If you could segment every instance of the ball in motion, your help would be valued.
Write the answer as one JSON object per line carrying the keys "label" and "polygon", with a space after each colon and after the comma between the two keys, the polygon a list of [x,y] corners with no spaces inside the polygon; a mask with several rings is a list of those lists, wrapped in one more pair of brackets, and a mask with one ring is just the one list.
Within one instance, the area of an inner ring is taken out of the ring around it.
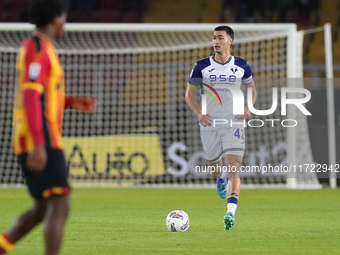
{"label": "ball in motion", "polygon": [[166,218],[166,225],[170,232],[185,232],[189,227],[190,223],[190,219],[187,213],[181,210],[174,210],[169,213]]}

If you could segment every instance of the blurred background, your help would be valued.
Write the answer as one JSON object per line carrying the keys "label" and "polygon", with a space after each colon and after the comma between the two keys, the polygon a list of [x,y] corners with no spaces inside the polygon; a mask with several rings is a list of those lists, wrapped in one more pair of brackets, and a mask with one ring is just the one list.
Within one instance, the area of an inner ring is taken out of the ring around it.
{"label": "blurred background", "polygon": [[[80,24],[73,27],[91,28],[87,23],[113,23],[111,31],[69,30],[64,37],[55,43],[65,72],[66,93],[73,96],[90,95],[98,98],[98,108],[94,114],[87,115],[71,110],[66,110],[63,132],[66,158],[69,165],[73,187],[144,187],[141,189],[74,189],[72,216],[68,223],[63,254],[113,254],[115,250],[120,254],[216,254],[222,250],[247,254],[340,254],[339,242],[336,238],[340,226],[339,219],[340,171],[337,175],[337,190],[253,190],[253,188],[290,188],[286,173],[241,173],[242,191],[238,212],[240,217],[233,234],[222,232],[221,218],[225,203],[216,196],[216,179],[205,172],[195,172],[195,166],[206,166],[197,118],[187,106],[184,97],[188,79],[194,63],[213,54],[211,39],[215,24],[240,23],[241,29],[235,28],[235,41],[231,53],[250,62],[258,93],[255,109],[269,109],[272,104],[272,87],[285,88],[292,80],[294,86],[303,86],[311,92],[311,99],[305,106],[313,115],[301,118],[294,139],[288,139],[287,129],[278,124],[273,129],[267,124],[262,128],[247,128],[244,166],[285,165],[292,143],[299,162],[324,164],[329,169],[328,120],[325,62],[324,24],[330,23],[332,27],[334,88],[336,163],[340,164],[340,0],[64,0],[68,7],[68,22]],[[14,93],[17,82],[15,65],[19,46],[23,39],[33,34],[24,23],[7,30],[10,22],[27,22],[27,9],[29,0],[0,0],[0,227],[4,228],[29,201],[25,190],[7,188],[24,185],[25,180],[12,150],[12,113]],[[174,208],[186,210],[192,221],[188,235],[167,235],[164,224],[165,215]],[[310,189],[333,186],[328,171],[320,172],[297,172],[295,189]],[[186,30],[143,31],[149,23],[177,23],[179,27],[182,23],[201,24],[210,23],[204,31]],[[18,245],[13,254],[42,254],[42,240],[36,232]],[[248,26],[255,23],[296,23],[298,30],[304,30],[304,36],[291,40],[291,30],[282,34],[276,25],[269,31]],[[288,70],[301,74],[302,61],[304,79],[287,79]],[[267,118],[284,120],[279,102],[279,109]],[[227,233],[228,243],[212,241],[205,236],[211,233],[219,240],[225,240]],[[291,43],[297,45],[298,51],[295,56],[287,53],[292,50]],[[132,23],[146,23],[141,28]],[[257,119],[264,119],[268,116],[252,116]],[[127,31],[127,22],[134,28]],[[292,60],[295,68],[288,68]],[[161,190],[157,187],[174,188]]]}
{"label": "blurred background", "polygon": [[[88,93],[96,93],[103,99],[96,116],[91,117],[79,115],[71,112],[66,115],[65,130],[64,135],[69,137],[76,136],[110,135],[134,132],[159,132],[165,166],[179,168],[177,164],[171,164],[168,154],[170,145],[183,140],[189,146],[188,134],[192,134],[192,126],[196,126],[198,135],[197,119],[192,117],[184,101],[186,82],[194,62],[213,53],[210,44],[210,32],[207,32],[207,47],[195,50],[175,50],[170,54],[161,52],[157,53],[130,52],[131,47],[144,47],[144,43],[161,48],[179,42],[185,37],[185,43],[192,44],[200,36],[193,31],[192,37],[180,36],[173,41],[169,37],[163,37],[163,33],[110,33],[102,34],[94,32],[91,36],[85,33],[73,33],[57,43],[66,51],[104,48],[109,52],[102,56],[100,50],[88,57],[84,55],[61,54],[61,60],[67,73],[66,78],[71,94]],[[218,23],[226,24],[233,23],[296,23],[299,30],[305,30],[303,42],[303,58],[304,86],[312,93],[312,98],[306,106],[314,115],[307,118],[309,137],[314,161],[323,164],[328,164],[327,119],[327,104],[326,89],[324,31],[316,29],[329,22],[332,27],[334,78],[340,78],[340,0],[198,0],[64,0],[68,10],[68,22],[73,23]],[[2,95],[8,102],[0,112],[7,124],[0,139],[5,144],[0,146],[12,155],[10,142],[11,126],[12,89],[7,84],[15,84],[15,66],[16,48],[27,33],[5,33],[0,37],[0,46],[5,49],[0,60],[9,64],[7,73],[0,74],[2,78]],[[286,43],[284,39],[270,40],[262,37],[264,43],[246,43],[244,47],[235,45],[232,49],[233,54],[246,59],[251,63],[256,82],[263,78],[263,66],[274,67],[280,61],[285,64],[285,51]],[[0,0],[0,22],[27,22],[28,0]],[[340,158],[340,79],[334,79],[335,117],[338,163]],[[91,128],[81,132],[68,124],[75,119],[92,124]],[[17,168],[15,159],[10,158],[7,169]],[[328,175],[318,176],[322,184],[328,185]],[[272,141],[284,141],[286,136],[285,132],[278,132],[280,136]],[[254,156],[260,146],[266,142],[259,141],[254,148]],[[180,152],[176,151],[188,160],[190,152]],[[191,140],[197,142],[196,146],[201,148],[199,136]],[[267,77],[278,78],[278,73],[274,71]],[[104,70],[100,79],[97,67]],[[264,60],[260,59],[261,53],[268,62],[262,65]],[[105,120],[103,125],[99,126],[99,119]],[[127,53],[118,52],[126,47]],[[175,121],[181,124],[186,123],[179,128]],[[164,175],[167,183],[169,175]],[[173,115],[167,114],[170,108]],[[243,37],[241,32],[236,38]],[[101,84],[101,86],[92,86],[92,84]],[[283,66],[281,72],[287,70]],[[97,46],[96,37],[100,42]],[[259,81],[257,87],[261,89]],[[0,179],[0,183],[7,182]],[[10,175],[6,173],[1,176]]]}
{"label": "blurred background", "polygon": [[[326,23],[331,23],[333,31],[334,71],[334,77],[340,77],[340,42],[339,38],[340,22],[340,7],[339,0],[228,0],[64,0],[69,10],[68,22],[87,23],[137,23],[141,22],[148,23],[217,23],[221,22],[232,23],[296,23],[299,29],[306,29],[318,27]],[[305,77],[324,77],[324,67],[319,65],[324,64],[323,39],[324,41],[323,33],[313,33],[304,37],[304,64]],[[0,22],[27,22],[27,8],[29,0],[0,0]]]}

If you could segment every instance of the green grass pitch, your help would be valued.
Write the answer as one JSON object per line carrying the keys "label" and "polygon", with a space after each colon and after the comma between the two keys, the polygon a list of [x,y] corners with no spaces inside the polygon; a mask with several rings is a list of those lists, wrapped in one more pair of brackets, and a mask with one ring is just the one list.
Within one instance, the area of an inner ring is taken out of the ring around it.
{"label": "green grass pitch", "polygon": [[[224,231],[222,219],[226,211],[226,201],[219,198],[215,190],[209,189],[146,189],[142,188],[102,189],[93,188],[87,189],[78,188],[73,190],[71,212],[67,225],[61,254],[67,255],[122,254],[304,254],[340,254],[340,189],[306,190],[242,190],[237,211],[234,231]],[[25,189],[0,189],[0,232],[4,231],[18,215],[30,206],[31,200]],[[10,255],[43,254],[43,244],[42,229],[40,225],[16,245],[15,249]],[[165,217],[173,209],[182,209],[189,214],[191,221],[189,229],[183,233],[170,233],[165,226]]]}

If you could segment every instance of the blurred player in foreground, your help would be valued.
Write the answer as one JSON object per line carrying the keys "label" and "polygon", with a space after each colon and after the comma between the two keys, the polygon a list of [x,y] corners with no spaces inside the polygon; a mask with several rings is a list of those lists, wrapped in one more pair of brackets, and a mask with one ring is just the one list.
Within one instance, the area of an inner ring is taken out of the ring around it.
{"label": "blurred player in foreground", "polygon": [[[209,166],[214,166],[216,171],[211,171],[211,175],[217,179],[217,192],[222,199],[227,198],[227,212],[223,219],[226,231],[233,229],[236,211],[241,185],[239,174],[239,169],[243,158],[245,146],[244,123],[244,119],[250,118],[251,114],[248,106],[245,107],[243,115],[233,115],[233,97],[230,90],[223,86],[229,85],[239,89],[242,83],[247,87],[252,87],[252,102],[255,103],[257,95],[250,65],[244,60],[230,54],[230,48],[234,40],[234,32],[229,26],[220,26],[215,28],[213,39],[213,43],[215,54],[207,58],[197,61],[191,73],[185,99],[189,106],[196,115],[200,124],[202,142],[206,158],[208,162]],[[194,95],[198,88],[201,90],[201,95],[206,97],[206,106],[207,114],[202,114],[202,111]],[[214,121],[218,119],[228,120],[228,124],[220,125],[213,125]],[[209,95],[218,96],[221,101],[221,105],[215,105],[214,99]],[[222,168],[222,157],[225,156],[226,168]],[[227,186],[226,177],[228,177],[228,189]]]}
{"label": "blurred player in foreground", "polygon": [[64,78],[64,73],[53,42],[64,35],[63,25],[67,16],[65,9],[60,0],[36,0],[31,4],[29,12],[30,21],[37,26],[33,36],[24,40],[19,50],[17,62],[18,76],[18,86],[16,90],[13,120],[14,128],[13,140],[15,154],[19,157],[29,191],[34,200],[33,207],[20,216],[15,222],[10,229],[0,236],[0,255],[4,254],[14,249],[14,244],[24,236],[38,224],[44,221],[45,255],[55,255],[59,253],[62,240],[64,226],[69,212],[69,199],[70,187],[68,170],[62,149],[62,139],[61,134],[64,108],[73,108],[89,113],[95,110],[96,100],[90,97],[65,97]]}

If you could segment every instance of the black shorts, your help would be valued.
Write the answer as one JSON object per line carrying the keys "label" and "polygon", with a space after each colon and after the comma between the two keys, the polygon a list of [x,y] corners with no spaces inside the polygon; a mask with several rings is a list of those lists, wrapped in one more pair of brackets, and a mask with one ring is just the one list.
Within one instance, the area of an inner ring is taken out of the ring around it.
{"label": "black shorts", "polygon": [[38,173],[32,171],[27,167],[26,162],[28,154],[23,154],[19,156],[20,161],[22,169],[26,179],[26,183],[29,189],[29,191],[32,197],[38,199],[43,198],[47,198],[53,195],[59,195],[66,194],[70,193],[69,172],[64,155],[62,150],[56,149],[47,149],[47,161],[45,169],[42,172]]}

